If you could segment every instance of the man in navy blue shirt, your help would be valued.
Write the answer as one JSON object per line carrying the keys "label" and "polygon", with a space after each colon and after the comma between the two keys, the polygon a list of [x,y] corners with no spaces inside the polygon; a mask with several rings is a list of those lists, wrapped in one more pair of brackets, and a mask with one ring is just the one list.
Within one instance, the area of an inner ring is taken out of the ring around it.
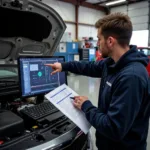
{"label": "man in navy blue shirt", "polygon": [[87,119],[90,123],[96,130],[96,145],[99,150],[146,150],[147,142],[146,142],[148,133],[149,121],[149,108],[150,102],[148,96],[148,81],[149,77],[145,67],[147,66],[148,62],[148,58],[142,53],[138,52],[137,47],[132,45],[130,47],[129,45],[132,34],[132,24],[128,16],[120,13],[115,13],[106,16],[103,18],[97,21],[95,25],[98,30],[98,34],[97,36],[99,41],[101,54],[106,59],[96,62],[75,62],[47,64],[49,66],[53,68],[52,74],[57,72],[64,71],[69,71],[74,73],[88,76],[93,77],[98,77],[102,78],[99,92],[98,107],[93,106],[92,102],[85,96],[76,96],[74,102],[74,106],[82,110],[85,114]]}

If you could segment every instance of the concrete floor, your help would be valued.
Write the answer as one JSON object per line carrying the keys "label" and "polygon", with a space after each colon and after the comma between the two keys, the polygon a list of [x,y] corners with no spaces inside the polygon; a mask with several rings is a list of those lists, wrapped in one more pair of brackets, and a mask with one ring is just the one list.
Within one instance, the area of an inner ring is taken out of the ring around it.
{"label": "concrete floor", "polygon": [[[82,96],[86,96],[92,101],[93,105],[97,106],[98,92],[100,83],[100,79],[87,77],[83,76],[81,76],[72,74],[68,76],[68,85],[75,91],[80,95]],[[98,150],[97,149],[95,145],[95,130],[92,126],[91,130],[92,132],[92,137],[94,148],[94,150]],[[149,135],[147,140],[148,144],[147,150],[150,150],[150,134]],[[150,131],[148,132],[150,133]]]}

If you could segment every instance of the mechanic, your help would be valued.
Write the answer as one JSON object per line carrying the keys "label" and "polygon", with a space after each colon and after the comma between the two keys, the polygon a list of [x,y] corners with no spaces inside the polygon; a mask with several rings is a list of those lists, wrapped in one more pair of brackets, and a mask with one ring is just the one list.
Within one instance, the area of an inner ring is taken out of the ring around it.
{"label": "mechanic", "polygon": [[95,25],[98,30],[98,38],[100,45],[100,49],[103,58],[106,59],[96,62],[71,62],[63,63],[45,64],[48,66],[52,67],[53,71],[52,74],[63,71],[69,71],[77,74],[84,75],[92,77],[98,77],[102,78],[99,93],[98,108],[94,106],[90,100],[85,96],[76,96],[74,102],[74,106],[82,110],[85,114],[87,119],[90,123],[96,130],[96,145],[99,150],[146,150],[147,144],[147,139],[149,123],[149,108],[150,102],[148,96],[148,74],[145,67],[147,66],[148,62],[148,57],[141,53],[137,51],[137,47],[132,45],[130,47],[129,45],[132,34],[132,24],[129,17],[127,15],[120,13],[115,13],[106,16],[103,18],[97,21]]}

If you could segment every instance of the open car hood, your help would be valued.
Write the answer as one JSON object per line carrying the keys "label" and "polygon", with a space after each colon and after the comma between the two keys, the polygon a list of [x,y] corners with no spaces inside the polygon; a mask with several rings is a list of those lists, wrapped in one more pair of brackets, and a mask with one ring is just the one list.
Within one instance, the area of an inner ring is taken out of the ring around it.
{"label": "open car hood", "polygon": [[44,56],[49,56],[54,54],[66,28],[66,26],[64,22],[60,16],[55,10],[43,3],[39,1],[35,0],[0,0],[0,21],[1,19],[0,28],[0,58],[1,62],[4,61],[4,63],[12,63],[16,60],[19,55]]}

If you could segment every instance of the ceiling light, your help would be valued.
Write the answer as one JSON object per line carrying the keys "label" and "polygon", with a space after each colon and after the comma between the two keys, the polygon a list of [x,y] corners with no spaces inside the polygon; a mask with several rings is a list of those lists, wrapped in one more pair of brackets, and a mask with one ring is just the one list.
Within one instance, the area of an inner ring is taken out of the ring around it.
{"label": "ceiling light", "polygon": [[127,1],[125,0],[119,0],[115,1],[107,3],[105,4],[108,6],[120,3]]}

